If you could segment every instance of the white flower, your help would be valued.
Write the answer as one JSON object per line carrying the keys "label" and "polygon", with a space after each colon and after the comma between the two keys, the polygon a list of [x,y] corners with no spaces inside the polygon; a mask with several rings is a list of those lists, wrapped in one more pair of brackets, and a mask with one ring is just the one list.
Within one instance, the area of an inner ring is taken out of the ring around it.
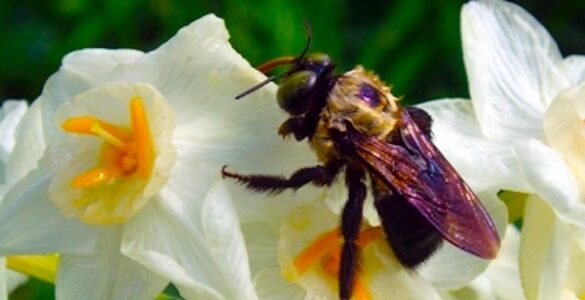
{"label": "white flower", "polygon": [[60,253],[56,292],[59,299],[149,299],[158,294],[170,281],[177,285],[182,295],[188,298],[207,299],[257,298],[250,277],[246,252],[236,226],[239,221],[224,184],[219,177],[221,166],[226,164],[247,172],[264,172],[289,171],[307,162],[308,150],[282,141],[275,132],[282,115],[275,103],[275,85],[270,85],[247,97],[245,101],[236,102],[233,97],[265,78],[232,49],[222,20],[209,15],[180,30],[176,36],[154,51],[147,53],[131,50],[90,49],[71,53],[63,61],[62,68],[48,80],[41,94],[24,117],[7,168],[9,190],[0,206],[0,254]]}
{"label": "white flower", "polygon": [[[338,297],[338,271],[340,260],[341,240],[339,236],[340,211],[347,198],[347,189],[339,182],[308,203],[293,210],[284,222],[274,220],[268,223],[258,222],[249,222],[242,225],[250,259],[250,264],[257,292],[261,299],[333,299]],[[365,219],[358,243],[361,250],[361,268],[354,290],[354,298],[359,299],[386,299],[390,297],[398,299],[440,299],[439,292],[458,289],[466,285],[485,269],[487,262],[468,254],[445,242],[441,249],[420,268],[413,272],[404,268],[394,256],[381,227],[379,219],[372,205],[372,200],[368,197],[364,214]],[[506,222],[505,207],[494,197],[485,197],[481,195],[487,209],[491,212],[501,234]]]}
{"label": "white flower", "polygon": [[[0,112],[0,183],[0,196],[3,197],[6,188],[4,182],[5,182],[6,166],[10,155],[14,147],[15,139],[15,133],[20,122],[28,107],[27,102],[23,100],[4,100]],[[9,270],[5,268],[5,259],[0,257],[0,299],[3,300],[7,299],[8,294],[27,280],[27,277],[19,273]]]}
{"label": "white flower", "polygon": [[585,56],[562,57],[555,42],[548,33],[532,16],[516,5],[499,0],[472,1],[463,7],[461,23],[465,61],[472,101],[458,100],[441,100],[422,105],[435,119],[434,129],[439,147],[467,179],[486,188],[504,189],[533,194],[527,202],[520,251],[520,267],[523,288],[528,299],[558,299],[563,295],[572,294],[577,297],[585,296],[585,290],[572,284],[573,270],[567,267],[569,262],[582,255],[583,248],[569,248],[570,241],[577,241],[581,247],[585,246],[583,231],[585,227],[585,204],[583,196],[585,162],[582,147],[584,142],[583,103],[585,99]]}

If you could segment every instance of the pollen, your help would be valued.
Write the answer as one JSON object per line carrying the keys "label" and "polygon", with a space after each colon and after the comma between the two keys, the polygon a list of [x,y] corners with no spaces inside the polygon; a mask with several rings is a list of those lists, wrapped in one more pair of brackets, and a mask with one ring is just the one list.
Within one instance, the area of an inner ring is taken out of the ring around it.
{"label": "pollen", "polygon": [[91,135],[101,139],[103,144],[98,166],[74,177],[71,182],[71,187],[75,188],[84,189],[102,186],[116,180],[120,180],[132,176],[138,176],[144,179],[148,179],[152,171],[153,157],[153,149],[148,122],[141,97],[133,97],[130,102],[129,107],[131,123],[131,129],[109,123],[91,116],[74,117],[63,121],[62,128],[67,132],[75,134]]}
{"label": "pollen", "polygon": [[[295,258],[293,264],[297,272],[301,275],[313,268],[317,268],[329,278],[336,282],[339,276],[339,272],[341,260],[341,255],[343,244],[343,240],[340,229],[338,228],[320,235]],[[361,250],[384,235],[381,227],[368,227],[361,231],[356,244]],[[360,276],[360,269],[357,274],[353,290],[353,298],[357,300],[371,300],[372,297],[363,280]]]}

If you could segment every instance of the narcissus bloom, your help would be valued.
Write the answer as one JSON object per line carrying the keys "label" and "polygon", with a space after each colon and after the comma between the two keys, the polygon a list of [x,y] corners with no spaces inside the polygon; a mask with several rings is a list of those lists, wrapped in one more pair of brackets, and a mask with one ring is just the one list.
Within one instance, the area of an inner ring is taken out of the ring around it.
{"label": "narcissus bloom", "polygon": [[[267,223],[259,222],[245,222],[242,227],[249,253],[251,267],[257,292],[261,299],[334,299],[338,297],[338,278],[342,241],[339,229],[341,209],[347,198],[347,189],[339,182],[323,192],[309,203],[293,209],[284,222],[276,220]],[[361,257],[360,269],[354,288],[354,299],[440,299],[440,293],[464,287],[485,269],[488,262],[472,256],[445,242],[440,250],[418,269],[414,271],[405,269],[394,256],[382,228],[378,217],[369,198],[365,209],[365,217],[357,243],[360,248]],[[486,207],[490,212],[502,235],[506,222],[505,207],[494,197],[480,195]]]}
{"label": "narcissus bloom", "polygon": [[576,269],[569,266],[569,261],[579,260],[585,250],[585,203],[583,196],[585,185],[585,157],[583,153],[585,121],[585,56],[562,57],[557,45],[542,25],[520,7],[503,1],[472,1],[464,6],[462,13],[462,30],[463,48],[472,101],[458,100],[441,100],[421,105],[435,118],[435,132],[439,146],[462,172],[464,176],[489,188],[510,190],[532,194],[526,204],[520,251],[520,268],[524,293],[528,299],[559,299],[563,296],[579,298],[585,296],[583,285],[574,283]]}
{"label": "narcissus bloom", "polygon": [[[283,156],[293,165],[306,163],[309,151],[282,141],[274,132],[282,115],[275,104],[275,85],[270,85],[247,97],[245,102],[235,102],[233,97],[265,78],[232,49],[222,20],[209,14],[180,30],[176,36],[154,51],[88,49],[69,54],[63,61],[61,69],[51,77],[21,123],[7,169],[9,188],[0,206],[0,254],[60,253],[56,292],[58,299],[153,299],[170,281],[177,285],[183,296],[196,299],[257,298],[251,283],[245,248],[230,247],[233,235],[226,235],[225,223],[219,213],[224,209],[229,217],[230,206],[220,204],[228,194],[219,178],[221,166],[227,164],[248,172],[275,171]],[[226,247],[238,255],[236,259],[225,258]],[[277,169],[286,171],[293,168],[281,163]]]}

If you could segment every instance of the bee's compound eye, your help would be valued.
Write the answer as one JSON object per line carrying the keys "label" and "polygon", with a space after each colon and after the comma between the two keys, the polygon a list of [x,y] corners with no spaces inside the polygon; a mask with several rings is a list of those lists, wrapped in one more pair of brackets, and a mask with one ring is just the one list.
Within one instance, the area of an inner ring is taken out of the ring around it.
{"label": "bee's compound eye", "polygon": [[309,99],[317,80],[317,74],[312,71],[307,70],[297,71],[286,77],[280,85],[277,94],[278,103],[282,109],[293,115],[301,114],[308,109]]}

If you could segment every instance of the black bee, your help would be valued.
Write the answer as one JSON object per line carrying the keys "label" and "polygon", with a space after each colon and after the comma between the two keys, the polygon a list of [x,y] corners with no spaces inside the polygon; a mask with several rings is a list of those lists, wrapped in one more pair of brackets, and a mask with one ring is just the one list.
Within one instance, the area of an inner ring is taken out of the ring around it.
{"label": "black bee", "polygon": [[444,239],[465,251],[482,258],[493,259],[499,250],[500,240],[492,220],[477,197],[431,141],[431,117],[423,110],[413,107],[403,108],[377,75],[359,66],[338,76],[333,73],[335,66],[328,55],[320,53],[307,54],[312,39],[309,33],[309,42],[300,56],[276,58],[257,68],[266,73],[278,65],[291,64],[290,70],[282,75],[272,77],[239,95],[238,99],[258,89],[277,78],[282,77],[277,94],[278,105],[291,115],[279,128],[279,134],[285,137],[292,135],[299,141],[307,139],[322,165],[299,169],[289,177],[265,175],[242,175],[223,168],[222,175],[236,180],[253,191],[278,193],[286,189],[297,189],[309,183],[319,186],[329,186],[344,168],[349,195],[341,216],[341,232],[344,240],[339,275],[339,299],[350,299],[358,270],[359,249],[356,244],[362,221],[362,212],[367,190],[365,180],[369,176],[376,207],[387,239],[397,258],[406,268],[414,269],[433,254]]}

